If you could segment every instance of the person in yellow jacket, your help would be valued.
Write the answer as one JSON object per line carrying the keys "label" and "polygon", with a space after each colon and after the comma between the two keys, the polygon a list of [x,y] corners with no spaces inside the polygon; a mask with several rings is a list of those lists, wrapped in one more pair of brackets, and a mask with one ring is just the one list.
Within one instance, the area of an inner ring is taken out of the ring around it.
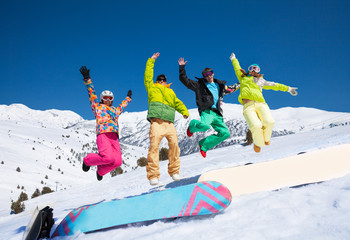
{"label": "person in yellow jacket", "polygon": [[293,96],[297,95],[297,88],[291,87],[278,83],[267,81],[263,78],[263,74],[260,74],[260,67],[256,64],[249,65],[248,74],[241,67],[234,53],[231,53],[230,59],[232,63],[237,77],[240,83],[240,94],[238,98],[239,102],[243,105],[243,115],[252,134],[255,152],[260,152],[262,146],[270,144],[272,129],[275,122],[271,114],[269,107],[265,101],[262,93],[262,89],[267,89],[271,90],[288,92]]}
{"label": "person in yellow jacket", "polygon": [[154,65],[155,61],[159,56],[159,51],[147,60],[144,78],[145,87],[148,94],[148,106],[149,104],[147,119],[151,123],[149,135],[150,141],[150,146],[147,158],[147,164],[146,169],[147,173],[147,177],[151,185],[157,185],[159,182],[159,145],[164,136],[168,141],[169,150],[168,155],[169,162],[168,167],[168,172],[175,182],[180,180],[179,172],[180,166],[180,150],[178,143],[177,133],[174,125],[175,111],[179,112],[186,120],[189,116],[189,113],[186,107],[181,100],[179,100],[174,92],[170,87],[171,84],[167,84],[167,80],[165,74],[158,75],[155,84],[153,80]]}

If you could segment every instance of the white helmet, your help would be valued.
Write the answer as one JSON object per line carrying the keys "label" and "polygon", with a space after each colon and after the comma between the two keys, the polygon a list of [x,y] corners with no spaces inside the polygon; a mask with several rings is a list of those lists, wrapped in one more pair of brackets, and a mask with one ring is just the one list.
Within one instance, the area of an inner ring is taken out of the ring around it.
{"label": "white helmet", "polygon": [[114,96],[112,92],[108,90],[104,90],[100,95],[100,99],[102,100],[105,96],[113,97],[112,98],[111,102],[112,100],[113,102]]}

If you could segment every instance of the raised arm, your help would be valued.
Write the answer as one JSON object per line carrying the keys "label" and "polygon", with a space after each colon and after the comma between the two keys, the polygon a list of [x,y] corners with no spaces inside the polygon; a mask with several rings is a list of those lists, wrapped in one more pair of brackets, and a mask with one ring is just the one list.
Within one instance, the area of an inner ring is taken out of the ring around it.
{"label": "raised arm", "polygon": [[118,116],[123,112],[125,108],[131,101],[132,92],[130,89],[127,94],[127,96],[122,102],[116,109],[117,109],[117,116]]}
{"label": "raised arm", "polygon": [[153,71],[154,67],[155,60],[159,57],[160,53],[159,52],[155,53],[154,53],[151,58],[149,58],[146,64],[146,67],[144,77],[144,82],[146,90],[147,91],[148,91],[151,85],[155,83],[153,81],[154,69]]}
{"label": "raised arm", "polygon": [[179,78],[182,83],[188,88],[194,91],[198,88],[198,82],[190,79],[188,78],[186,73],[185,66],[187,62],[188,61],[184,61],[184,58],[180,58],[178,61],[179,65]]}
{"label": "raised arm", "polygon": [[231,53],[230,58],[231,61],[233,65],[235,73],[239,81],[240,83],[242,79],[242,73],[241,69],[242,69],[237,58],[236,57],[234,53]]}
{"label": "raised arm", "polygon": [[88,91],[89,96],[89,100],[90,100],[93,111],[95,110],[95,105],[97,102],[97,96],[89,74],[90,70],[85,67],[87,66],[82,66],[80,69],[80,71],[83,76],[84,83]]}

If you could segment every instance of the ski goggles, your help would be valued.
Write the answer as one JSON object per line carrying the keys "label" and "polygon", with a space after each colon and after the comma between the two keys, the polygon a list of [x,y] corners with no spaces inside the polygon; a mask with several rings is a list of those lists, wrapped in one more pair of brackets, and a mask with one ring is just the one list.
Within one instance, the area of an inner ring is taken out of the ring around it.
{"label": "ski goggles", "polygon": [[158,82],[160,83],[161,82],[167,82],[167,80],[163,78],[161,78],[156,81]]}
{"label": "ski goggles", "polygon": [[104,96],[102,99],[105,101],[113,101],[113,97],[111,96]]}
{"label": "ski goggles", "polygon": [[261,72],[260,71],[260,67],[255,65],[250,65],[252,66],[249,66],[248,70],[249,72],[253,72],[253,71],[257,73]]}
{"label": "ski goggles", "polygon": [[206,77],[210,76],[214,74],[213,70],[210,70],[203,73],[204,78],[205,77]]}

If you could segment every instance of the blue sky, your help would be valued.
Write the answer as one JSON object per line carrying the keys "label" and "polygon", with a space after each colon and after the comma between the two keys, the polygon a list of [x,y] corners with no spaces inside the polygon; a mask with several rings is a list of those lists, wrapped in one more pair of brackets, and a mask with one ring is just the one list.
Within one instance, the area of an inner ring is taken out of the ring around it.
{"label": "blue sky", "polygon": [[[293,98],[289,93],[270,91],[264,91],[265,98],[271,109],[286,107],[311,107],[329,111],[350,112],[350,79],[347,75],[350,52],[350,16],[348,12],[350,1],[346,0],[324,1],[257,1],[206,1],[158,1],[95,1],[87,0],[55,1],[20,1],[1,0],[0,15],[0,104],[20,103],[37,110],[57,109],[74,111],[86,119],[94,119],[79,69],[83,65],[88,66],[97,94],[106,89],[113,91],[115,95],[114,105],[118,105],[125,97],[130,88],[133,92],[133,101],[125,110],[130,112],[147,110],[147,96],[143,81],[146,60],[155,52],[161,52],[155,64],[155,75],[165,74],[178,97],[189,108],[196,108],[194,93],[183,86],[178,77],[178,58],[183,57],[188,61],[186,68],[188,76],[193,79],[201,75],[201,71],[206,67],[214,68],[216,79],[226,80],[229,85],[238,82],[229,59],[231,51],[235,53],[242,66],[246,69],[252,63],[259,64],[265,79],[299,88],[299,95]],[[225,97],[224,102],[238,104],[238,92]]]}

